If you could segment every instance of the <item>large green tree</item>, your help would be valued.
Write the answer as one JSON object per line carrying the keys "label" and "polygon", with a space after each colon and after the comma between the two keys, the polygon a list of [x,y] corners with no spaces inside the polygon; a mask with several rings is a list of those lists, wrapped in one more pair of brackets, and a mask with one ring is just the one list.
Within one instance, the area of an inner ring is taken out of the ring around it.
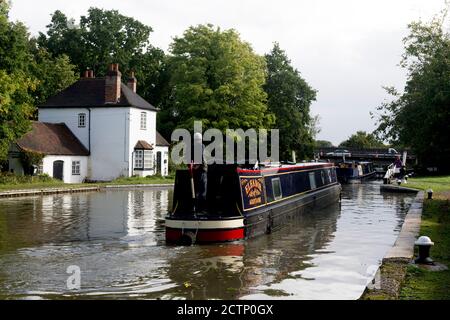
{"label": "large green tree", "polygon": [[168,70],[170,77],[168,93],[159,120],[163,133],[169,137],[172,130],[177,127],[193,128],[193,121],[202,120],[205,128],[216,128],[222,130],[240,128],[244,129],[253,128],[271,128],[275,117],[267,110],[266,100],[267,96],[263,89],[266,73],[264,58],[256,54],[248,43],[241,40],[239,34],[233,30],[222,30],[211,25],[200,25],[186,30],[182,37],[176,37],[170,47],[171,55],[168,59]]}
{"label": "large green tree", "polygon": [[36,48],[36,41],[29,39],[27,28],[21,22],[12,22],[8,20],[9,3],[2,0],[0,8],[0,160],[5,159],[10,144],[20,137],[30,129],[30,121],[36,114],[35,105],[72,83],[75,79],[73,68],[66,56],[54,60],[51,55],[44,51]]}
{"label": "large green tree", "polygon": [[385,146],[382,141],[379,140],[374,134],[368,133],[364,131],[357,131],[357,132],[349,137],[350,138],[343,142],[339,145],[341,147],[361,149],[370,148],[380,148],[385,147]]}
{"label": "large green tree", "polygon": [[310,106],[316,97],[316,92],[301,76],[298,70],[293,67],[285,52],[276,43],[270,53],[265,56],[267,63],[268,76],[264,88],[268,96],[268,103],[269,111],[275,114],[276,118],[275,127],[280,130],[280,155],[281,159],[290,159],[292,151],[296,151],[298,158],[304,158],[312,155],[314,144],[315,121],[310,115]]}
{"label": "large green tree", "polygon": [[65,14],[58,10],[53,13],[50,24],[48,25],[46,34],[40,33],[38,43],[41,48],[46,48],[50,54],[56,57],[67,55],[72,63],[77,66],[77,72],[80,73],[87,69],[93,70],[96,76],[104,76],[107,70],[108,65],[112,63],[119,63],[121,71],[126,78],[130,71],[134,71],[138,80],[138,93],[155,105],[159,105],[159,76],[161,72],[164,52],[150,44],[149,38],[152,28],[130,17],[125,16],[114,10],[104,10],[97,8],[90,8],[86,16],[81,17],[78,25],[74,19],[69,19]]}
{"label": "large green tree", "polygon": [[450,155],[450,36],[447,32],[449,25],[446,12],[440,17],[435,17],[430,23],[414,22],[409,25],[410,34],[404,39],[405,50],[401,64],[408,72],[408,77],[404,92],[400,94],[393,88],[388,88],[388,92],[394,95],[393,101],[382,104],[379,108],[377,133],[384,138],[397,145],[411,147],[423,165],[430,165],[437,166],[444,170],[449,171]]}
{"label": "large green tree", "polygon": [[35,105],[38,105],[44,102],[49,98],[74,83],[79,78],[75,70],[76,67],[71,63],[68,56],[64,55],[54,57],[45,49],[34,46],[35,42],[33,38],[31,42],[31,51],[35,60],[29,65],[29,72],[34,78],[38,80],[38,84],[34,93],[35,101]]}
{"label": "large green tree", "polygon": [[35,82],[25,75],[24,71],[32,60],[32,56],[28,53],[28,38],[27,31],[24,25],[20,23],[13,23],[8,20],[9,3],[3,0],[0,4],[0,160],[5,160],[10,144],[29,129],[29,123],[28,119],[31,115],[33,110],[30,92],[35,87]]}

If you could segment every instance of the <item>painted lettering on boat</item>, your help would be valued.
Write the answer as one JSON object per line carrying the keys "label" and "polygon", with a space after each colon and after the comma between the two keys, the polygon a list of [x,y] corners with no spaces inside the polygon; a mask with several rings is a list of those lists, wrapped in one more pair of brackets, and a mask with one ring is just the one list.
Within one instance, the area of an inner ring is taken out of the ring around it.
{"label": "painted lettering on boat", "polygon": [[247,177],[245,178],[241,177],[241,186],[243,191],[244,207],[247,209],[252,207],[259,206],[265,203],[264,188],[264,181],[262,177]]}

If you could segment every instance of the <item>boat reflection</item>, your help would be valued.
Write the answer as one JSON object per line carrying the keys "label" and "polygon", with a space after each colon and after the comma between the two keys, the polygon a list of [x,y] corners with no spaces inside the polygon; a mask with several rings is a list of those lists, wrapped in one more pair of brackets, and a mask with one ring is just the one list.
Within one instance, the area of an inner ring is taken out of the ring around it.
{"label": "boat reflection", "polygon": [[340,213],[339,203],[323,210],[316,211],[312,214],[302,214],[294,219],[285,227],[270,235],[237,243],[217,245],[199,245],[191,247],[181,248],[179,253],[169,260],[169,268],[166,275],[173,281],[178,284],[177,290],[171,292],[170,298],[203,299],[237,299],[254,291],[255,287],[285,279],[291,273],[308,267],[312,258],[310,255],[323,249],[333,238],[333,234],[336,230],[336,222]]}

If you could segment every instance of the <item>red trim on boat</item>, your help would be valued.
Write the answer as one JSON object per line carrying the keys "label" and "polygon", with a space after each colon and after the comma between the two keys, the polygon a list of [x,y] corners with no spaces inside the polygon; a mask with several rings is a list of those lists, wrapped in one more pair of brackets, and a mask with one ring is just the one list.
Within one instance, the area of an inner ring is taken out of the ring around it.
{"label": "red trim on boat", "polygon": [[[199,229],[197,233],[196,242],[224,242],[244,239],[244,228],[240,228],[236,229],[230,229],[226,230],[216,229]],[[177,242],[181,238],[183,234],[181,229],[166,228],[166,240],[170,242]],[[197,231],[191,230],[184,230],[187,231],[195,232]]]}
{"label": "red trim on boat", "polygon": [[280,171],[293,170],[301,169],[322,168],[327,168],[334,167],[334,164],[330,163],[331,164],[326,163],[328,164],[319,165],[313,164],[315,165],[310,165],[296,166],[286,167],[272,168],[259,170],[243,169],[237,168],[237,172],[240,173],[254,173],[271,172],[276,171],[276,172]]}

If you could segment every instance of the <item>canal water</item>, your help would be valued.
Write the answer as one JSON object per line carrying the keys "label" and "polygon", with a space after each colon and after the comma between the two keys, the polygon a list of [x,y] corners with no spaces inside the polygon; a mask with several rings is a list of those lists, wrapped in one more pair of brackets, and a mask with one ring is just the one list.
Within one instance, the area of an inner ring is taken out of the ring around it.
{"label": "canal water", "polygon": [[[164,239],[164,217],[171,205],[172,189],[153,189],[121,190],[0,200],[0,299],[269,299],[358,299],[373,276],[384,255],[394,243],[413,196],[380,194],[379,184],[375,183],[343,185],[342,202],[324,210],[300,216],[293,223],[270,235],[236,243],[182,247],[166,245]],[[66,273],[71,265],[80,270],[80,290],[70,290],[67,285],[68,279],[73,273]]]}

